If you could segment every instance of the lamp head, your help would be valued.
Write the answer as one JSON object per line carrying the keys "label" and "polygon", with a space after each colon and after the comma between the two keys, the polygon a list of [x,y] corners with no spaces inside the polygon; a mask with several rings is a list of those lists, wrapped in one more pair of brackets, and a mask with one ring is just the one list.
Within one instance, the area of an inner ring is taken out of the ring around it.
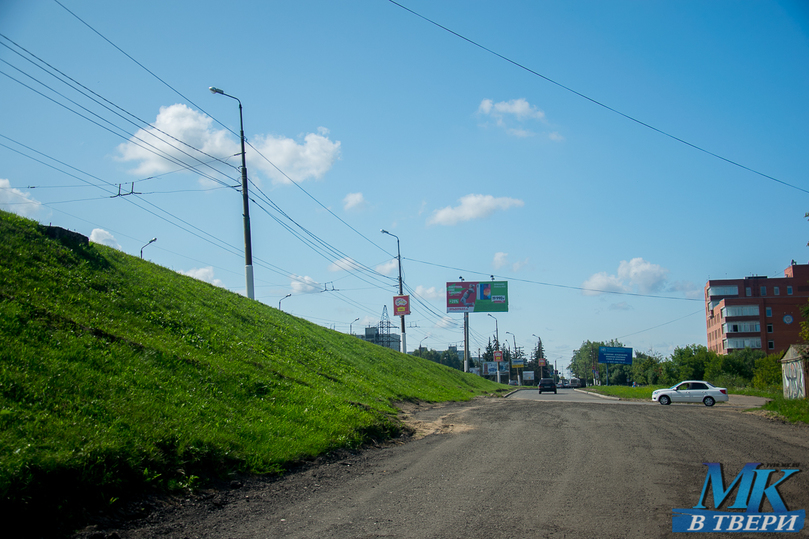
{"label": "lamp head", "polygon": [[215,87],[209,87],[209,90],[214,94],[222,94],[224,93],[223,90],[219,89]]}

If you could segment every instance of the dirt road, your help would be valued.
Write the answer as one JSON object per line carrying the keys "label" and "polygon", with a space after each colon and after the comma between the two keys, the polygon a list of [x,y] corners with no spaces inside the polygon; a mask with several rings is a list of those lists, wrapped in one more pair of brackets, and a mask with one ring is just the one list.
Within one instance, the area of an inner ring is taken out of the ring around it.
{"label": "dirt road", "polygon": [[96,537],[145,538],[497,538],[672,537],[672,509],[696,506],[706,475],[706,462],[722,462],[728,484],[746,463],[799,464],[801,471],[777,487],[789,510],[809,508],[809,427],[785,424],[736,409],[696,405],[652,406],[635,403],[580,403],[508,398],[429,406],[409,411],[408,418],[425,436],[407,443],[369,450],[331,462],[324,462],[276,481],[251,480],[223,491],[208,492],[164,506],[147,517],[116,527],[95,530]]}

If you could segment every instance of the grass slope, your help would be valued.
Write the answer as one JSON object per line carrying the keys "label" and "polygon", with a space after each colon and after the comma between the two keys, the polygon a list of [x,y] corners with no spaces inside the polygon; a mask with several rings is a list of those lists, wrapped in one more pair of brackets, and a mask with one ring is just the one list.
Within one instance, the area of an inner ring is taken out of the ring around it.
{"label": "grass slope", "polygon": [[461,400],[508,388],[415,357],[404,355],[321,327],[243,297],[100,245],[49,238],[38,224],[4,212],[0,214],[0,505],[4,514],[49,516],[72,524],[80,508],[109,505],[128,492],[150,485],[165,489],[190,487],[202,477],[232,473],[277,473],[291,463],[342,448],[353,448],[371,439],[396,435],[399,431],[393,403],[399,400]]}

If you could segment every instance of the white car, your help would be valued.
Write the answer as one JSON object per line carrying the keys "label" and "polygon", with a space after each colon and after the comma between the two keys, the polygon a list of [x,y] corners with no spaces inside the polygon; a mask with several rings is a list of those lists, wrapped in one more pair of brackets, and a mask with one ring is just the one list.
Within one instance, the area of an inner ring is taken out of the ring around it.
{"label": "white car", "polygon": [[712,406],[717,402],[727,402],[729,397],[726,389],[717,387],[705,381],[689,380],[678,383],[670,388],[655,390],[652,394],[652,400],[663,405],[667,405],[673,402],[697,403],[701,402],[708,406]]}

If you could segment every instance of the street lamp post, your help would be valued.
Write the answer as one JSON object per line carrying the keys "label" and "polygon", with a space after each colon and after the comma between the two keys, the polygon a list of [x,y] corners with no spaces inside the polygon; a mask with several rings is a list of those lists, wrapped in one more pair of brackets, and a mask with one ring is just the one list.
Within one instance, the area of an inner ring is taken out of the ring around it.
{"label": "street lamp post", "polygon": [[254,300],[254,287],[250,222],[248,189],[244,133],[243,124],[242,103],[237,97],[227,94],[220,89],[213,87],[208,88],[214,94],[219,94],[234,99],[239,103],[240,123],[240,131],[242,162],[241,177],[242,188],[244,227],[245,255],[245,272],[247,297]]}
{"label": "street lamp post", "polygon": [[143,249],[152,243],[158,240],[156,239],[158,238],[152,238],[149,242],[140,249],[140,256],[142,260],[143,258]]}
{"label": "street lamp post", "polygon": [[500,349],[499,332],[497,319],[493,315],[489,313],[488,316],[493,318],[494,319],[495,319],[496,324],[496,328],[497,350],[501,350]]}
{"label": "street lamp post", "polygon": [[534,358],[537,359],[537,362],[540,369],[540,378],[542,378],[544,373],[544,366],[540,365],[539,364],[539,359],[544,359],[544,353],[541,348],[542,342],[540,337],[535,334],[531,335],[535,337],[538,339],[537,352],[542,356],[540,357]]}
{"label": "street lamp post", "polygon": [[[400,247],[399,237],[383,229],[379,232],[395,237],[397,241],[397,254],[399,275],[398,279],[399,289],[399,295],[403,295],[402,269]],[[407,349],[406,346],[405,321],[405,315],[401,315],[401,352],[405,354]]]}
{"label": "street lamp post", "polygon": [[279,302],[278,307],[280,311],[281,309],[281,302],[285,299],[291,296],[293,294],[289,293],[291,294],[288,294],[279,300]]}
{"label": "street lamp post", "polygon": [[[489,313],[488,316],[493,318],[494,320],[495,318],[496,326],[496,337],[497,345],[495,349],[499,351],[501,347],[499,339],[499,327],[497,318],[493,316],[493,315]],[[497,383],[500,383],[500,369],[498,364],[497,371]]]}
{"label": "street lamp post", "polygon": [[[516,336],[512,333],[507,331],[504,333],[509,334],[511,334],[513,338],[514,346],[514,351],[510,358],[510,363],[509,378],[510,380],[511,370],[513,368],[512,363],[513,358],[516,357],[517,350],[516,341]],[[518,375],[517,380],[518,378],[518,384],[520,384],[519,373],[519,368],[518,370]]]}
{"label": "street lamp post", "polygon": [[360,319],[358,316],[357,318],[353,320],[350,324],[350,330],[349,334],[352,335],[353,335],[353,323],[359,320]]}

